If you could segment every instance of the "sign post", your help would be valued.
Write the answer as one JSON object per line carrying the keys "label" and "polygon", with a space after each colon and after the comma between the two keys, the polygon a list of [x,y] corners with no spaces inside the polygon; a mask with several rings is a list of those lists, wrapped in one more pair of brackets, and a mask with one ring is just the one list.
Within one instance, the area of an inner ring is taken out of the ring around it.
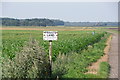
{"label": "sign post", "polygon": [[57,40],[58,38],[58,32],[56,31],[43,31],[43,40],[49,41],[49,57],[50,69],[50,78],[52,75],[52,42],[53,40]]}
{"label": "sign post", "polygon": [[50,76],[52,76],[52,40],[50,40],[49,43],[49,55],[50,67]]}

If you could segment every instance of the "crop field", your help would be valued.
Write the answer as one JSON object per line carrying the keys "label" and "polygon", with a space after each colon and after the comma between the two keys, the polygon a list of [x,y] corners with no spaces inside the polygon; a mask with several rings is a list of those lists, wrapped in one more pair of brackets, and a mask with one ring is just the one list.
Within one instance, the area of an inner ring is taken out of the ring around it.
{"label": "crop field", "polygon": [[[105,62],[101,63],[100,68],[101,70],[97,73],[99,74],[84,74],[88,71],[87,68],[92,63],[97,61],[100,57],[104,55],[104,53],[105,43],[109,35],[108,33],[103,31],[91,29],[92,30],[62,30],[58,30],[58,40],[52,42],[52,58],[53,62],[52,73],[52,77],[54,77],[58,76],[61,78],[105,78],[108,76],[109,68],[107,62]],[[43,52],[47,54],[45,55],[48,56],[49,48],[49,42],[47,41],[43,41],[43,30],[4,30],[6,29],[2,30],[2,54],[1,56],[3,60],[4,60],[3,63],[3,78],[11,77],[14,78],[14,77],[21,78],[42,78],[36,74],[35,76],[35,72],[34,69],[32,65],[29,65],[29,70],[28,70],[25,68],[27,71],[25,72],[24,72],[25,74],[29,73],[28,75],[24,75],[23,72],[21,71],[25,70],[20,68],[21,72],[17,72],[17,73],[14,71],[18,71],[11,66],[11,67],[6,66],[6,64],[10,66],[13,61],[15,63],[11,65],[17,64],[16,60],[18,56],[22,55],[24,48],[29,44],[29,47],[31,43],[29,43],[32,39],[33,40],[38,42],[38,46],[40,46]],[[38,54],[36,49],[35,47],[39,48],[33,43],[34,46],[31,45],[33,50],[36,50],[36,55]],[[32,58],[29,59],[35,58],[32,56],[28,56]],[[9,60],[8,61],[8,63],[4,62],[4,61]],[[31,63],[29,61],[29,64],[33,64],[35,62]],[[93,31],[95,31],[95,34],[93,34]],[[32,52],[31,50],[31,54],[33,54]],[[17,66],[21,64],[19,62],[19,64]],[[104,69],[102,68],[104,65]],[[13,72],[11,71],[13,68]],[[31,70],[31,74],[30,71],[28,71]],[[7,72],[6,70],[7,67]]]}

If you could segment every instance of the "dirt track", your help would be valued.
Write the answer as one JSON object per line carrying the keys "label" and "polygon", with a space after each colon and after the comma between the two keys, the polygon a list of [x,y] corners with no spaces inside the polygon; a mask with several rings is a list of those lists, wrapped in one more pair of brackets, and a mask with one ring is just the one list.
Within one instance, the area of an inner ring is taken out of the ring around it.
{"label": "dirt track", "polygon": [[117,33],[109,32],[112,33],[113,37],[112,36],[111,46],[109,54],[109,62],[111,69],[110,68],[110,73],[109,78],[118,78],[118,34]]}

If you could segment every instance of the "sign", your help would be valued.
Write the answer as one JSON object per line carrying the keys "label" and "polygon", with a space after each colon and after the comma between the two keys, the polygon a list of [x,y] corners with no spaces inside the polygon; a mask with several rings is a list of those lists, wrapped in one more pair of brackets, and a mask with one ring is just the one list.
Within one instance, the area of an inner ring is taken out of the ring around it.
{"label": "sign", "polygon": [[43,40],[57,40],[58,38],[58,32],[56,31],[43,31]]}

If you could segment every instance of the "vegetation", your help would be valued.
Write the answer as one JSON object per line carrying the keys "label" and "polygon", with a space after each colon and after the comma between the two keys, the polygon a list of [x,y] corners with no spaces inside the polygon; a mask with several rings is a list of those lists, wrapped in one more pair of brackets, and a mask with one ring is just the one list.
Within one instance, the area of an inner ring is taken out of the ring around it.
{"label": "vegetation", "polygon": [[[103,51],[105,47],[106,39],[109,35],[108,33],[100,42],[96,43],[92,46],[87,49],[88,50],[83,50],[82,52],[74,53],[75,52],[71,53],[67,54],[68,55],[63,55],[59,54],[58,58],[56,60],[53,65],[54,67],[53,66],[54,73],[53,71],[53,76],[59,76],[61,78],[107,78],[108,76],[109,70],[109,66],[107,62],[103,62],[100,64],[100,68],[98,73],[97,75],[91,74],[84,74],[88,71],[86,67],[90,66],[91,64],[92,63],[97,61],[100,57],[104,55],[104,51]],[[59,72],[59,74],[55,74],[58,72]]]}
{"label": "vegetation", "polygon": [[111,27],[109,26],[113,27],[117,27],[118,26],[118,22],[66,22],[65,21],[64,26],[82,26],[87,27],[85,26],[92,27]]}
{"label": "vegetation", "polygon": [[1,18],[0,20],[2,20],[2,26],[42,26],[46,27],[47,26],[51,26],[64,25],[64,22],[60,20],[56,20],[44,19],[32,18],[34,19],[21,19],[7,18]]}
{"label": "vegetation", "polygon": [[112,27],[117,27],[118,26],[118,22],[66,22],[61,20],[47,19],[43,18],[42,20],[42,18],[38,19],[40,18],[26,19],[21,19],[7,18],[0,18],[0,22],[2,22],[2,26],[10,26],[8,27],[13,26],[45,26],[43,27],[48,26],[60,26],[58,25],[65,26],[77,26],[92,27],[99,27],[97,26],[102,27],[106,27],[104,26],[109,27],[111,26]]}
{"label": "vegetation", "polygon": [[[97,42],[102,38],[100,37],[103,37],[105,33],[103,32],[99,32],[94,35],[92,35],[92,31],[87,32],[85,31],[77,32],[71,31],[65,32],[61,31],[59,35],[59,37],[58,41],[54,41],[52,45],[53,59],[54,61],[56,57],[59,53],[63,53],[66,54],[70,52],[79,52],[84,49],[87,48],[88,45],[91,45]],[[3,31],[3,42],[2,40],[3,46],[3,50],[2,50],[4,58],[5,57],[9,57],[11,59],[15,56],[15,52],[20,51],[23,46],[26,41],[28,41],[30,36],[40,41],[40,45],[43,47],[45,52],[48,53],[48,49],[49,45],[48,41],[43,41],[42,38],[42,31],[40,32],[28,31],[26,34],[26,31],[21,32],[21,31],[7,31]],[[9,32],[10,32],[11,32],[10,34],[12,35],[9,35]],[[71,34],[72,33],[74,34]]]}
{"label": "vegetation", "polygon": [[48,79],[49,75],[49,63],[47,55],[39,45],[37,41],[35,40],[30,40],[23,48],[20,52],[16,53],[16,55],[12,60],[8,59],[3,59],[2,64],[2,77],[5,78],[45,78],[47,77]]}
{"label": "vegetation", "polygon": [[109,74],[110,69],[110,65],[106,62],[101,62],[100,65],[99,73],[101,76],[101,78],[107,78]]}
{"label": "vegetation", "polygon": [[[83,74],[88,71],[87,70],[86,67],[87,67],[93,62],[97,61],[100,57],[104,55],[103,48],[104,50],[106,40],[109,35],[108,33],[100,31],[95,31],[95,34],[92,34],[93,31],[59,31],[59,34],[58,41],[53,41],[52,49],[53,51],[52,56],[53,60],[52,75],[53,78],[57,76],[58,76],[61,78],[90,78],[88,77],[97,78],[106,78],[108,73],[108,67],[107,63],[101,63],[101,65],[100,74],[96,75],[88,74]],[[3,30],[2,39],[3,40],[2,43],[3,44],[2,49],[3,52],[1,56],[2,58],[3,75],[2,76],[6,78],[6,77],[19,78],[49,78],[49,68],[48,53],[48,49],[49,45],[48,41],[43,41],[42,38],[42,31],[27,31],[17,30],[19,31],[11,30]],[[105,66],[106,71],[101,67],[104,66]]]}

